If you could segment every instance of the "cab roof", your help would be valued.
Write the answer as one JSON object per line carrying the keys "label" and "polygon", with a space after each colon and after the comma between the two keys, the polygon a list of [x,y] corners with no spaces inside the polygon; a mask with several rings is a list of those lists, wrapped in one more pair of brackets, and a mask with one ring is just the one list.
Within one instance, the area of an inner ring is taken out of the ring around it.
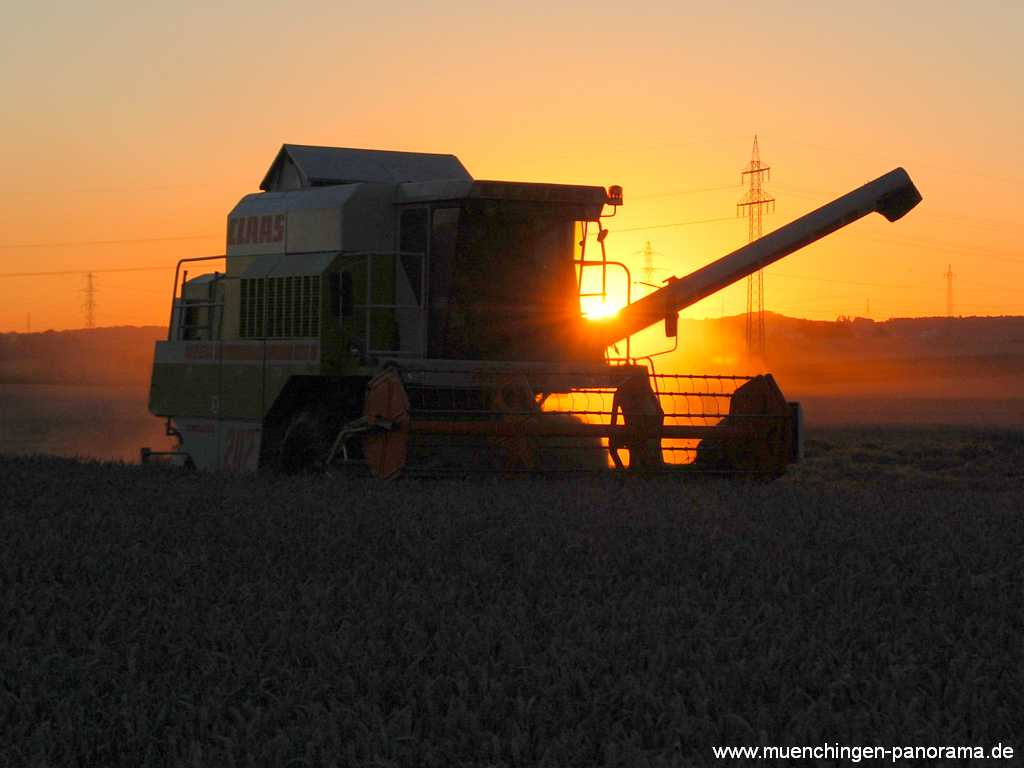
{"label": "cab roof", "polygon": [[266,191],[287,191],[315,187],[356,183],[395,183],[452,180],[472,181],[472,177],[455,155],[441,154],[283,144],[260,185],[260,189]]}

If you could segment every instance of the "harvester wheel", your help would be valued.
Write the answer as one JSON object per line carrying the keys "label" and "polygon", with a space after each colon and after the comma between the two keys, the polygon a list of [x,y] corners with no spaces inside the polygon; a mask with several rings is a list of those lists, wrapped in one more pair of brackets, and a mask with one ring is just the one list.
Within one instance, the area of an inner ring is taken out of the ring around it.
{"label": "harvester wheel", "polygon": [[330,448],[329,438],[327,434],[327,413],[320,409],[304,409],[296,413],[289,423],[282,440],[279,455],[280,469],[287,473],[322,472],[325,459]]}

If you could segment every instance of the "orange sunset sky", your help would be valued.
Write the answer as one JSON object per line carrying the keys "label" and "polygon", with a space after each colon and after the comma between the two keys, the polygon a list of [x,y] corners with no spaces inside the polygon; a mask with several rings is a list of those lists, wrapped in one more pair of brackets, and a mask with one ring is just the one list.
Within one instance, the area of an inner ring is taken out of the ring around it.
{"label": "orange sunset sky", "polygon": [[[645,241],[652,242],[659,279],[688,272],[746,242],[747,222],[734,216],[753,136],[757,132],[778,207],[766,220],[767,231],[899,165],[906,167],[926,199],[896,225],[873,216],[780,262],[766,272],[766,309],[793,316],[827,320],[843,314],[887,317],[945,314],[947,264],[953,265],[956,314],[1024,314],[1024,256],[1019,233],[1024,131],[1024,70],[1017,55],[1024,28],[1024,5],[1018,2],[694,3],[521,2],[512,4],[312,2],[294,6],[256,1],[210,5],[187,0],[172,5],[125,2],[23,3],[6,9],[0,57],[4,112],[0,127],[4,180],[0,203],[0,332],[42,330],[82,327],[83,272],[97,270],[97,325],[166,324],[174,263],[179,257],[223,253],[225,214],[243,194],[254,191],[282,142],[455,153],[476,178],[624,185],[626,205],[609,223],[608,254],[640,270]],[[740,284],[685,311],[690,318],[739,313],[745,309],[745,288]]]}

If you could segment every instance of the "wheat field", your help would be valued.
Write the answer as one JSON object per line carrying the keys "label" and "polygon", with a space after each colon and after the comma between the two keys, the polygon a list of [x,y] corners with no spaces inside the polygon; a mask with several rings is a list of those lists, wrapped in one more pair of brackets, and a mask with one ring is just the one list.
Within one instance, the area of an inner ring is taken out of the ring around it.
{"label": "wheat field", "polygon": [[856,428],[813,431],[804,464],[774,483],[594,477],[400,481],[391,483],[332,477],[229,476],[41,457],[0,457],[0,731],[0,765],[670,766],[715,764],[710,747],[719,744],[1012,744],[1024,749],[1024,435],[1012,430]]}

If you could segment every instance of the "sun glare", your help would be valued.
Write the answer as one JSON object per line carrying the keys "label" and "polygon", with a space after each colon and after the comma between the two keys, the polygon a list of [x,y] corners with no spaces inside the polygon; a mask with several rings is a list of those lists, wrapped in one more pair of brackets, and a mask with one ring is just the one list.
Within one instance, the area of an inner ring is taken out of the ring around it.
{"label": "sun glare", "polygon": [[606,301],[602,302],[597,297],[592,300],[581,300],[581,310],[584,317],[594,320],[608,318],[618,314],[623,305],[621,303],[613,301]]}

